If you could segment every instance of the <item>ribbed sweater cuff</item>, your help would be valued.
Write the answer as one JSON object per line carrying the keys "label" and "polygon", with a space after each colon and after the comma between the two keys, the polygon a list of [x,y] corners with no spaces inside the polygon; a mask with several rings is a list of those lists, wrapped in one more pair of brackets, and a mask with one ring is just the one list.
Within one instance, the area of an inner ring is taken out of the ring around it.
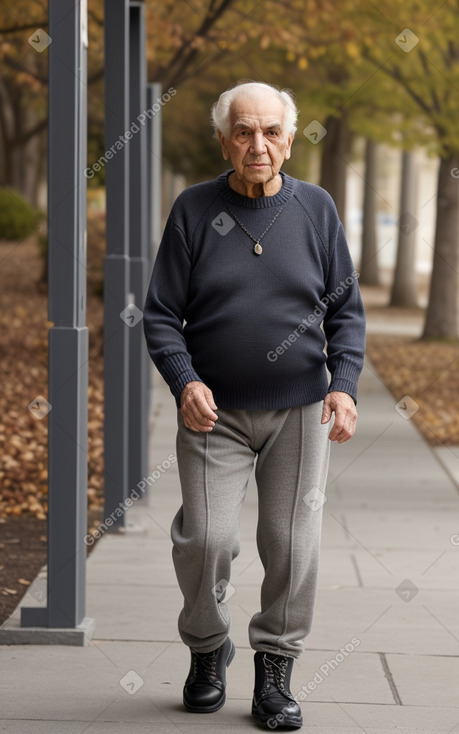
{"label": "ribbed sweater cuff", "polygon": [[191,365],[191,357],[187,354],[177,353],[167,357],[162,363],[159,370],[161,374],[168,384],[178,404],[179,404],[181,392],[187,383],[193,381],[202,381]]}
{"label": "ribbed sweater cuff", "polygon": [[350,395],[353,399],[355,404],[357,404],[357,388],[356,384],[346,380],[340,379],[336,379],[338,380],[333,380],[330,384],[328,392],[337,391],[344,392]]}
{"label": "ribbed sweater cuff", "polygon": [[352,361],[346,360],[341,361],[338,368],[334,372],[329,387],[329,392],[336,391],[346,392],[352,397],[355,403],[357,403],[357,387],[361,369]]}

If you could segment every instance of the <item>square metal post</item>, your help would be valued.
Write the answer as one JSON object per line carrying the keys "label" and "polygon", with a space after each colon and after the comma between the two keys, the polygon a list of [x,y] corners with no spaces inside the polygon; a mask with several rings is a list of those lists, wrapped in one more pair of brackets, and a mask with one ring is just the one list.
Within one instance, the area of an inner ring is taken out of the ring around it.
{"label": "square metal post", "polygon": [[[72,0],[49,0],[49,34],[51,38],[49,49],[49,159],[48,184],[49,278],[49,318],[54,324],[49,333],[49,454],[48,458],[49,492],[47,596],[47,607],[23,607],[21,611],[21,627],[50,627],[48,636],[38,629],[36,642],[79,644],[87,643],[92,620],[85,620],[85,585],[86,549],[84,538],[87,531],[87,453],[88,330],[85,324],[86,312],[86,179],[84,175],[87,146],[87,2],[76,3]],[[79,632],[78,639],[59,635],[60,628]],[[31,631],[22,630],[29,633],[26,642],[35,642]]]}
{"label": "square metal post", "polygon": [[109,530],[118,530],[125,525],[124,502],[128,494],[129,358],[129,313],[126,309],[129,302],[129,259],[128,255],[129,223],[129,157],[132,135],[130,131],[129,88],[129,0],[105,0],[105,125],[106,151],[110,151],[106,161],[107,234],[106,255],[104,263],[104,369],[105,503],[104,520],[111,519]]}
{"label": "square metal post", "polygon": [[[159,247],[162,230],[162,108],[160,102],[162,98],[162,83],[149,83],[147,87],[147,109],[149,109],[147,135],[147,172],[148,184],[147,188],[148,194],[147,204],[148,212],[148,249],[147,253],[149,278],[151,276],[154,260]],[[148,397],[146,401],[149,415],[153,399],[153,388],[152,379],[153,367],[148,350],[143,346],[147,363],[145,393]]]}
{"label": "square metal post", "polygon": [[162,231],[162,107],[158,100],[162,100],[162,84],[155,82],[147,85],[147,107],[154,112],[149,120],[148,135],[148,169],[149,173],[148,196],[148,205],[150,210],[149,223],[149,251],[150,271],[153,266],[154,260],[159,247]]}
{"label": "square metal post", "polygon": [[[148,242],[148,223],[147,132],[148,115],[146,93],[146,75],[145,6],[143,2],[130,2],[130,65],[130,130],[134,133],[130,143],[129,232],[130,290],[132,303],[141,311],[145,300],[149,279]],[[147,383],[151,370],[151,362],[145,344],[141,315],[133,309],[133,318],[130,330],[129,393],[129,420],[128,491],[134,491],[134,497],[138,496],[138,484],[148,473],[148,426],[149,410]]]}

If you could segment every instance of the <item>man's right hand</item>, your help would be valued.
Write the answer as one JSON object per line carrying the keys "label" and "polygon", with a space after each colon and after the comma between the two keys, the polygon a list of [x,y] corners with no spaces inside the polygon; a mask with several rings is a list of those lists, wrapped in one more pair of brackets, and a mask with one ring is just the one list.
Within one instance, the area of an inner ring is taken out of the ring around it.
{"label": "man's right hand", "polygon": [[197,432],[210,432],[213,428],[218,417],[214,411],[217,409],[212,392],[205,384],[199,381],[191,381],[184,386],[181,395],[181,412],[186,427]]}

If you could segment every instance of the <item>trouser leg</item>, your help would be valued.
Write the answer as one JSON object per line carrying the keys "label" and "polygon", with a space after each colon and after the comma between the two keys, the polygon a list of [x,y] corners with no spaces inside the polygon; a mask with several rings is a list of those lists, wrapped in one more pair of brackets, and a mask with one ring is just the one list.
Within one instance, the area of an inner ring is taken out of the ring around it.
{"label": "trouser leg", "polygon": [[240,551],[240,514],[250,474],[253,468],[255,453],[248,445],[247,434],[250,424],[246,411],[219,411],[219,418],[211,433],[196,433],[185,427],[182,416],[178,412],[177,456],[183,503],[172,523],[171,534],[173,545],[172,554],[178,582],[184,597],[184,606],[179,616],[178,625],[181,638],[184,643],[198,652],[209,652],[222,645],[228,634],[230,623],[230,613],[224,598],[224,589],[230,579],[231,563]]}
{"label": "trouser leg", "polygon": [[298,657],[303,650],[304,640],[311,627],[317,582],[323,503],[329,458],[328,425],[321,425],[322,402],[291,409],[278,431],[271,432],[259,452],[256,469],[259,509],[257,540],[259,552],[265,571],[261,592],[261,611],[252,618],[249,628],[250,645],[256,650]]}

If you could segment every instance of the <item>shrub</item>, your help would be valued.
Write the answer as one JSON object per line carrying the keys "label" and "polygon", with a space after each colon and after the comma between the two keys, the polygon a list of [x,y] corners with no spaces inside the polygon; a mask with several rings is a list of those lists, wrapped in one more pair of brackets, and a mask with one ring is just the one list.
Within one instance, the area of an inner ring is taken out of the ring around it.
{"label": "shrub", "polygon": [[0,239],[11,240],[20,240],[25,238],[32,234],[36,229],[41,217],[40,212],[33,207],[17,192],[11,189],[1,187],[0,190]]}

